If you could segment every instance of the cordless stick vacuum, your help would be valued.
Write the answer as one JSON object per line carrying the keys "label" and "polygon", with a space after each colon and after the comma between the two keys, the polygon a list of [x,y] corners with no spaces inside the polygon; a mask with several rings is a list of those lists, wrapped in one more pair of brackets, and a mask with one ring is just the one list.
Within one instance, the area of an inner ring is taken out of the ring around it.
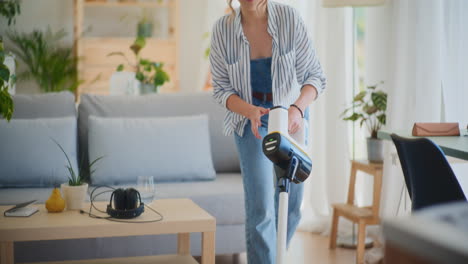
{"label": "cordless stick vacuum", "polygon": [[288,205],[289,189],[291,182],[299,184],[305,181],[308,177],[312,169],[312,162],[305,150],[306,144],[306,135],[305,133],[307,124],[305,122],[300,130],[292,136],[288,131],[288,109],[281,106],[277,106],[270,109],[269,116],[268,134],[264,138],[262,144],[263,152],[274,164],[276,173],[281,175],[276,175],[278,179],[277,186],[279,190],[278,226],[277,229],[277,251],[276,264],[285,264],[287,232]]}

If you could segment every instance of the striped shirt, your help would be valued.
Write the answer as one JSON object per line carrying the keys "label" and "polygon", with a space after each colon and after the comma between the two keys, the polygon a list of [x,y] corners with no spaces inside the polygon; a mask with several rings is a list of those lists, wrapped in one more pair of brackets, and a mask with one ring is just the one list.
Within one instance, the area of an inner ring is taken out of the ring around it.
{"label": "striped shirt", "polygon": [[[325,88],[326,80],[311,41],[307,34],[305,24],[296,10],[291,7],[268,0],[268,32],[272,37],[272,67],[271,71],[272,79],[273,104],[288,107],[299,97],[301,88],[307,84],[314,86],[320,94]],[[240,9],[237,8],[235,18],[231,19],[226,15],[217,20],[213,28],[211,42],[210,59],[214,99],[225,108],[228,97],[235,94],[248,103],[252,104],[252,91],[250,79],[250,52],[249,43],[242,30]],[[228,110],[224,120],[224,135],[230,135],[235,132],[242,137],[248,119],[243,116]]]}

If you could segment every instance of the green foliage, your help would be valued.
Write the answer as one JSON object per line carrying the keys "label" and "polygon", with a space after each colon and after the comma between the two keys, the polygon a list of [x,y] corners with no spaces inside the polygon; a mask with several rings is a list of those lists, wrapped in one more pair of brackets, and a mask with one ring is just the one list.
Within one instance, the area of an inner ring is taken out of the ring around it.
{"label": "green foliage", "polygon": [[[134,43],[130,47],[130,48],[135,56],[137,63],[136,65],[131,63],[130,61],[123,52],[111,52],[106,56],[120,56],[124,58],[126,62],[135,72],[135,78],[139,81],[144,84],[151,84],[157,87],[162,85],[170,80],[169,76],[163,69],[164,63],[153,62],[147,59],[140,58],[140,52],[146,45],[146,39],[140,36],[135,39]],[[124,70],[124,64],[119,64],[115,70],[119,72]]]}
{"label": "green foliage", "polygon": [[97,162],[103,158],[102,156],[96,159],[89,164],[89,166],[85,167],[84,160],[81,160],[81,163],[80,168],[78,173],[76,173],[72,166],[71,162],[68,155],[67,154],[63,148],[56,140],[52,139],[57,146],[58,146],[65,156],[67,160],[68,165],[67,163],[66,167],[70,175],[68,178],[69,178],[69,183],[68,181],[69,186],[78,186],[82,185],[85,181],[86,178],[84,174],[85,170],[90,172],[90,175],[95,172],[95,168],[93,171],[92,168],[96,163]]}
{"label": "green foliage", "polygon": [[31,79],[35,81],[43,92],[55,92],[67,90],[74,92],[79,84],[83,83],[77,77],[77,59],[73,53],[72,47],[64,47],[61,43],[66,34],[64,29],[54,33],[49,29],[44,32],[35,29],[32,33],[27,33],[9,32],[8,35],[14,45],[13,51],[26,66],[27,70],[18,74],[18,79],[23,80]]}
{"label": "green foliage", "polygon": [[2,41],[0,37],[0,113],[8,122],[11,118],[13,113],[14,108],[14,104],[10,94],[8,90],[9,86],[8,85],[10,80],[15,79],[15,75],[10,75],[10,72],[8,68],[4,63],[6,54],[5,53]]}
{"label": "green foliage", "polygon": [[21,12],[20,5],[20,1],[18,0],[1,0],[0,3],[0,15],[6,18],[8,22],[8,26],[12,25],[11,24],[16,22],[15,20],[15,16],[19,15]]}
{"label": "green foliage", "polygon": [[[209,43],[208,43],[208,48],[207,46],[205,50],[204,51],[204,58],[207,59],[208,59],[210,54],[211,48]],[[202,38],[204,41],[208,40],[208,42],[209,42],[210,38],[210,32],[205,32],[202,36]]]}
{"label": "green foliage", "polygon": [[344,111],[341,115],[343,118],[343,120],[350,121],[360,121],[360,127],[365,123],[367,127],[372,138],[377,138],[377,133],[386,122],[387,96],[385,92],[377,90],[378,85],[384,83],[382,82],[372,86],[368,86],[366,90],[360,92],[353,98],[352,105]]}

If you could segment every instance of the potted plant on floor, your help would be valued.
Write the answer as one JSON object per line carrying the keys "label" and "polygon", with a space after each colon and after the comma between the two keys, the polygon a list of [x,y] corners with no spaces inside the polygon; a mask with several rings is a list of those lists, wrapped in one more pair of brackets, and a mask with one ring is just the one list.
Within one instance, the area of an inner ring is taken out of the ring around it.
{"label": "potted plant on floor", "polygon": [[55,92],[68,90],[74,92],[83,81],[78,79],[78,71],[77,66],[78,58],[74,55],[72,47],[64,44],[64,39],[67,34],[63,29],[54,33],[49,27],[46,31],[36,30],[30,33],[22,33],[10,30],[7,34],[13,46],[12,51],[23,65],[25,70],[17,74],[18,81],[29,80],[34,80],[42,92]]}
{"label": "potted plant on floor", "polygon": [[[67,210],[78,210],[82,209],[83,203],[85,199],[87,193],[88,187],[88,183],[85,182],[83,162],[81,162],[81,166],[79,169],[78,173],[76,173],[67,154],[61,145],[57,141],[53,140],[55,143],[61,150],[64,154],[67,160],[68,165],[66,167],[69,173],[69,177],[68,183],[62,183],[61,187],[66,203]],[[93,165],[104,157],[99,157],[90,163],[89,166],[90,175],[96,170],[92,170]]]}
{"label": "potted plant on floor", "polygon": [[366,90],[360,92],[353,98],[352,105],[342,113],[343,120],[352,121],[359,121],[361,128],[364,123],[369,131],[370,136],[367,140],[368,159],[372,162],[383,162],[383,141],[377,138],[377,134],[381,127],[386,124],[387,93],[377,89],[378,85],[384,83],[382,82],[375,85],[366,87]]}
{"label": "potted plant on floor", "polygon": [[[157,93],[162,85],[166,82],[170,80],[169,75],[165,72],[163,68],[164,64],[160,62],[154,62],[150,60],[146,59],[140,57],[141,50],[145,47],[146,43],[145,38],[141,37],[137,37],[133,44],[130,47],[135,57],[136,64],[132,64],[123,52],[113,52],[107,55],[110,56],[123,56],[131,70],[135,72],[135,79],[139,81],[139,89],[140,94]],[[123,71],[125,67],[123,63],[117,66],[117,72]]]}

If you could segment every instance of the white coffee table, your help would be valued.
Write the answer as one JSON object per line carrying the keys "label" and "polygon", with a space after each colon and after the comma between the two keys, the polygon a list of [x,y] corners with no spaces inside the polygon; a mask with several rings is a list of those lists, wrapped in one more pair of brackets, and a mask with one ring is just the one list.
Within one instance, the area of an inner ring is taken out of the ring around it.
{"label": "white coffee table", "polygon": [[[154,201],[150,206],[165,216],[163,221],[150,223],[121,223],[100,219],[91,218],[86,214],[81,214],[77,211],[65,211],[61,213],[48,213],[43,204],[38,204],[39,212],[30,217],[24,218],[3,217],[3,212],[12,206],[0,206],[0,264],[14,264],[14,242],[23,241],[52,240],[109,237],[117,237],[166,234],[178,234],[177,255],[162,255],[146,257],[137,257],[113,259],[101,259],[73,261],[49,262],[48,263],[176,263],[198,263],[190,254],[190,233],[197,232],[202,232],[202,264],[215,264],[215,239],[216,221],[214,217],[209,214],[189,199],[163,199]],[[133,220],[138,221],[157,219],[157,215],[150,210],[145,210],[144,214]],[[99,208],[104,209],[107,203],[96,203]],[[89,210],[88,204],[83,209]]]}

